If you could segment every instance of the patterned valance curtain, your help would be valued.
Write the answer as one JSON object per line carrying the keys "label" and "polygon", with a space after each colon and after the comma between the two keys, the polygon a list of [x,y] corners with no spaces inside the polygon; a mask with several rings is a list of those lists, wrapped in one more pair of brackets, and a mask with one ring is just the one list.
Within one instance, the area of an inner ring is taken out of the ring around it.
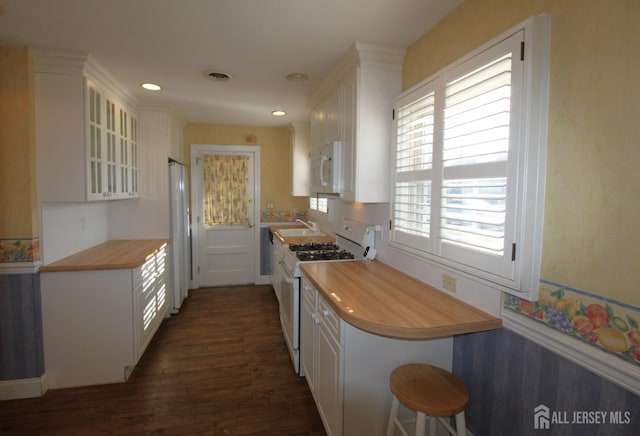
{"label": "patterned valance curtain", "polygon": [[204,201],[204,225],[249,225],[249,199],[247,195],[248,189],[249,160],[248,156],[226,155],[205,155],[203,159]]}

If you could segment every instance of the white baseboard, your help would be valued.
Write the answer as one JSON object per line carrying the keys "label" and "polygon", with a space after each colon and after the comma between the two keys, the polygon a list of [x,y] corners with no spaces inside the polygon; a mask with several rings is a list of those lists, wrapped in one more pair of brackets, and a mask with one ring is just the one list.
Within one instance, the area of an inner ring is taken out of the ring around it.
{"label": "white baseboard", "polygon": [[255,283],[256,285],[260,285],[271,284],[271,276],[269,275],[260,275],[255,278]]}
{"label": "white baseboard", "polygon": [[48,381],[46,373],[40,377],[24,379],[8,380],[0,381],[0,400],[7,400],[40,397],[46,393],[48,389]]}

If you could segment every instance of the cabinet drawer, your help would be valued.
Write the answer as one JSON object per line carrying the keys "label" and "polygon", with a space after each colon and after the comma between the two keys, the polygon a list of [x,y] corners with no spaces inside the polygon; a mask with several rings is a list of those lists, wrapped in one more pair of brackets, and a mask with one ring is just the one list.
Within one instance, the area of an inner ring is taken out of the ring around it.
{"label": "cabinet drawer", "polygon": [[307,303],[310,307],[315,308],[316,306],[316,300],[317,292],[315,288],[309,284],[307,280],[306,281],[303,276],[302,283],[302,297],[303,301]]}
{"label": "cabinet drawer", "polygon": [[339,344],[342,345],[341,326],[341,320],[336,314],[333,310],[326,302],[322,297],[318,296],[318,310],[320,317],[322,321],[322,325],[326,326],[327,330],[331,333]]}

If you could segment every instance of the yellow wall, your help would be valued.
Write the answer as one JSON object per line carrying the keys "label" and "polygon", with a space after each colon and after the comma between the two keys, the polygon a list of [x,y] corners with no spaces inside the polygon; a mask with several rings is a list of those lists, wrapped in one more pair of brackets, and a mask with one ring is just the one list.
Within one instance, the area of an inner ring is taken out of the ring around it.
{"label": "yellow wall", "polygon": [[1,164],[0,177],[0,201],[3,207],[0,216],[0,238],[7,239],[25,238],[30,239],[38,236],[39,232],[36,185],[34,122],[35,118],[34,89],[34,71],[29,49],[24,47],[16,47],[0,46],[0,160]]}
{"label": "yellow wall", "polygon": [[640,2],[635,0],[467,0],[408,48],[405,60],[403,82],[405,90],[463,55],[531,15],[547,11],[552,17],[549,125],[542,278],[635,305],[640,305],[640,232],[638,228],[640,213],[640,146],[638,128],[640,109]]}
{"label": "yellow wall", "polygon": [[[260,168],[261,176],[261,211],[290,211],[295,208],[305,212],[308,208],[308,197],[290,197],[290,180],[289,129],[285,127],[266,127],[223,125],[188,123],[184,129],[185,162],[190,162],[190,144],[230,145],[260,145],[261,157],[261,164]],[[246,139],[251,136],[256,137],[256,144],[248,143]],[[267,210],[267,202],[273,203],[273,209]]]}

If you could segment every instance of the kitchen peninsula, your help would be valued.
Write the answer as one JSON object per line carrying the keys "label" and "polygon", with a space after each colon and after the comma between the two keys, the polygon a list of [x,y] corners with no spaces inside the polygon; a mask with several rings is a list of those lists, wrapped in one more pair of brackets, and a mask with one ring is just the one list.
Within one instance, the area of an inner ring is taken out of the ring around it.
{"label": "kitchen peninsula", "polygon": [[[302,359],[305,375],[328,434],[334,435],[368,434],[384,434],[391,401],[388,376],[396,367],[409,362],[428,363],[452,371],[453,335],[502,328],[502,320],[479,310],[455,298],[380,262],[353,261],[308,263],[302,264]],[[401,419],[410,415],[406,409],[401,413]]]}
{"label": "kitchen peninsula", "polygon": [[145,240],[111,240],[41,267],[41,278],[45,365],[50,389],[126,381],[166,314],[168,306],[167,272],[168,240],[162,239]]}
{"label": "kitchen peninsula", "polygon": [[374,334],[402,339],[432,339],[467,333],[502,328],[502,320],[486,313],[399,271],[379,261],[369,262],[312,263],[303,265],[302,269],[307,277],[342,319],[361,329]]}

